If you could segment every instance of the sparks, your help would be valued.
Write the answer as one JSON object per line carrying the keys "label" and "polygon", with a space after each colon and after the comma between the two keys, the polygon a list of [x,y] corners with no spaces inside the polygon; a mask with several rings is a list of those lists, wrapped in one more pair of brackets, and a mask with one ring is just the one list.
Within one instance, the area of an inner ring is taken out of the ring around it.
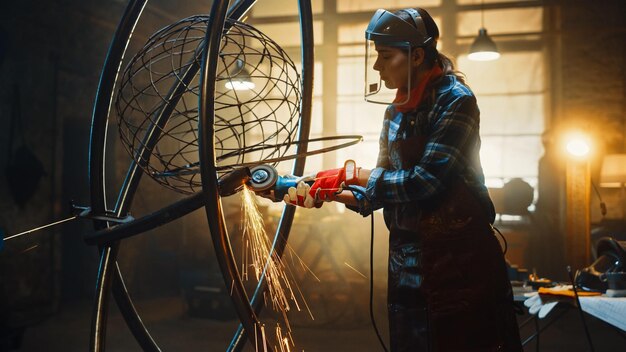
{"label": "sparks", "polygon": [[344,264],[361,276],[366,279],[368,278],[363,274],[360,272],[355,268],[346,262],[344,262]]}
{"label": "sparks", "polygon": [[295,297],[290,283],[287,278],[284,265],[277,253],[272,250],[272,247],[265,230],[263,220],[256,203],[254,192],[244,187],[242,194],[242,218],[244,242],[248,244],[247,248],[248,252],[249,263],[246,267],[251,267],[258,282],[264,274],[267,283],[270,299],[276,311],[289,311],[291,308],[289,299]]}
{"label": "sparks", "polygon": [[[244,251],[242,258],[242,277],[249,278],[248,269],[252,272],[257,281],[264,277],[267,284],[267,290],[262,294],[266,305],[271,305],[274,310],[280,313],[285,327],[285,334],[277,323],[276,338],[278,343],[277,350],[284,351],[290,351],[290,345],[295,347],[291,334],[291,327],[288,319],[287,312],[294,308],[298,311],[302,310],[294,291],[298,292],[309,314],[313,318],[312,314],[297,284],[292,284],[289,279],[290,273],[293,280],[293,274],[284,264],[281,258],[274,250],[266,232],[262,216],[258,209],[254,192],[244,186],[241,193],[242,201],[242,231]],[[260,325],[261,339],[264,345],[262,350],[265,350],[266,339],[264,325]],[[298,258],[302,264],[310,271],[299,257]],[[319,279],[311,272],[315,278]]]}

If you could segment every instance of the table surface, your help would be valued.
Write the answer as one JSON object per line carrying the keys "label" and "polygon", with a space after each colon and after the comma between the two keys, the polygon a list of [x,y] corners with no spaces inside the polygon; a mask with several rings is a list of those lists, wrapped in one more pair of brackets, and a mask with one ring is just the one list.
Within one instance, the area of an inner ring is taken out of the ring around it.
{"label": "table surface", "polygon": [[610,297],[602,295],[602,296],[579,297],[580,303],[583,311],[596,317],[626,332],[626,297]]}
{"label": "table surface", "polygon": [[[598,296],[585,296],[579,297],[580,303],[583,311],[618,328],[623,331],[626,331],[626,297],[611,297],[604,295]],[[514,300],[517,302],[522,302],[529,298],[526,293],[538,292],[529,287],[517,287],[513,286]],[[574,304],[574,298],[566,297],[564,295],[560,301],[570,304]]]}

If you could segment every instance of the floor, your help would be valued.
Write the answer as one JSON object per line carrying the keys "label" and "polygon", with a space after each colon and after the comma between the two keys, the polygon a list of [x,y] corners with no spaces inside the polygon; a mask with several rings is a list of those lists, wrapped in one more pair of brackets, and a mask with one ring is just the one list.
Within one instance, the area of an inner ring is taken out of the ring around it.
{"label": "floor", "polygon": [[[225,351],[238,325],[238,319],[212,319],[191,317],[184,311],[185,307],[181,300],[168,298],[137,304],[143,320],[155,340],[163,351]],[[88,301],[65,306],[59,314],[25,331],[20,351],[83,351],[88,350],[91,318],[91,305]],[[367,319],[357,323],[337,323],[324,327],[317,326],[307,327],[296,321],[292,322],[293,336],[296,346],[292,351],[380,351],[376,336]],[[140,348],[128,330],[119,312],[112,312],[108,318],[106,351],[139,351]],[[248,347],[245,351],[254,351],[254,348]]]}
{"label": "floor", "polygon": [[[141,312],[144,322],[163,351],[225,351],[238,323],[236,319],[213,319],[190,317],[184,300],[177,298],[166,298],[137,303],[137,308]],[[365,311],[365,315],[359,314],[323,323],[298,320],[292,321],[293,337],[297,346],[292,351],[382,351]],[[28,352],[51,351],[88,351],[91,314],[91,303],[86,301],[63,305],[58,314],[34,326],[27,328],[24,334],[20,351]],[[565,352],[590,351],[578,313],[575,309],[566,309],[563,316],[542,333],[539,351]],[[596,352],[626,351],[626,336],[598,320],[587,315],[586,319],[589,326]],[[112,310],[107,327],[107,351],[141,351],[126,327],[119,313]],[[531,335],[535,326],[531,323],[521,329],[522,339]],[[534,341],[525,346],[525,351],[536,351]],[[387,331],[383,316],[378,323],[383,331]],[[247,347],[245,351],[254,351],[253,347]],[[549,320],[545,320],[540,323],[545,324]],[[522,315],[520,322],[525,319]]]}

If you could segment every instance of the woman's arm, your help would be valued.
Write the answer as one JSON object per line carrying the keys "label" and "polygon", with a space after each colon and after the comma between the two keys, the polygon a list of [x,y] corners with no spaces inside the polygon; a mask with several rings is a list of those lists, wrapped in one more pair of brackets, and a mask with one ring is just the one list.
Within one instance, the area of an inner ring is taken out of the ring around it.
{"label": "woman's arm", "polygon": [[371,171],[372,170],[359,168],[357,173],[358,183],[359,186],[366,187],[368,182]]}
{"label": "woman's arm", "polygon": [[358,202],[351,191],[343,191],[335,196],[334,201],[344,204],[349,206],[358,207]]}
{"label": "woman's arm", "polygon": [[[335,196],[333,200],[347,205],[356,207],[360,206],[358,200],[354,197],[353,192],[348,190],[345,190]],[[357,172],[358,186],[366,187],[369,177],[371,170],[359,168]]]}

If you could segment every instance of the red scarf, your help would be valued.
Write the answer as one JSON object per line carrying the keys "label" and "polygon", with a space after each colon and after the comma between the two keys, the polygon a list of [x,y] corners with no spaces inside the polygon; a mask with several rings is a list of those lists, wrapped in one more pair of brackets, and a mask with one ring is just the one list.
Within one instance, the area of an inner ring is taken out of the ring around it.
{"label": "red scarf", "polygon": [[[425,73],[425,75],[415,88],[411,89],[409,98],[406,103],[399,105],[395,106],[396,110],[404,113],[413,110],[422,102],[425,89],[431,82],[440,77],[443,73],[442,69],[436,64],[431,70]],[[405,92],[398,90],[395,98],[393,102],[394,104],[405,101],[407,100],[407,96]]]}

